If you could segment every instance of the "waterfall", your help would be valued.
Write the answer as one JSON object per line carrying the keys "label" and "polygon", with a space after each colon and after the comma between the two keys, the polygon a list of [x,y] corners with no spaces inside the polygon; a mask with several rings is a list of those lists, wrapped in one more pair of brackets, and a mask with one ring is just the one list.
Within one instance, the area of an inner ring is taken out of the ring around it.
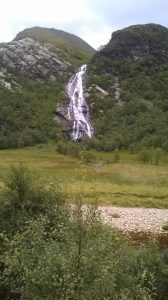
{"label": "waterfall", "polygon": [[93,134],[93,129],[90,121],[90,117],[89,108],[86,102],[84,97],[83,86],[83,81],[86,74],[87,66],[88,65],[83,65],[83,66],[79,68],[78,72],[71,77],[66,87],[66,91],[69,98],[70,98],[70,102],[68,108],[68,114],[67,116],[68,120],[72,122],[71,135],[71,139],[75,141],[80,140],[83,136],[87,136],[91,138]]}

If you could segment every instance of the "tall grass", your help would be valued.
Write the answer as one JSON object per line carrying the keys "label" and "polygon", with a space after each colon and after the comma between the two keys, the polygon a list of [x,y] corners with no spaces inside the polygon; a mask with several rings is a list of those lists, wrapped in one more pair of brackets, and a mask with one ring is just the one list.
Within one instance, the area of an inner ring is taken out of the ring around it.
{"label": "tall grass", "polygon": [[168,208],[168,165],[163,163],[159,165],[144,165],[137,161],[135,155],[124,152],[120,152],[120,161],[116,163],[111,163],[113,155],[112,153],[98,153],[94,152],[96,159],[92,164],[86,165],[81,161],[67,156],[56,153],[53,146],[49,146],[27,148],[19,150],[8,150],[0,151],[0,181],[2,186],[6,173],[6,172],[10,165],[14,165],[20,162],[32,169],[33,173],[38,174],[49,183],[59,181],[64,187],[69,195],[69,201],[73,202],[72,194],[77,193],[82,185],[84,186],[84,198],[86,203],[90,203],[92,201],[93,193],[93,187],[99,195],[99,203],[106,205],[111,204],[122,206],[138,206],[164,208]]}

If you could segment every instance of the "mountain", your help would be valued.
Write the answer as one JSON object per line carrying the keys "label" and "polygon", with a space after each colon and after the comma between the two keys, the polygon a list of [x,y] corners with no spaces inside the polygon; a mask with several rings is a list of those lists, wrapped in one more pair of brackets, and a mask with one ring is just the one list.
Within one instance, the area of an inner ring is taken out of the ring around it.
{"label": "mountain", "polygon": [[[64,116],[67,110],[68,100],[65,91],[66,85],[78,66],[84,63],[88,64],[87,75],[85,79],[84,95],[90,107],[94,132],[94,137],[90,139],[83,139],[82,144],[98,150],[111,151],[117,148],[136,150],[145,147],[159,147],[168,152],[168,28],[155,24],[147,24],[145,25],[134,25],[113,33],[110,42],[97,52],[88,49],[85,43],[72,35],[52,29],[46,29],[37,27],[25,30],[17,35],[13,42],[0,44],[0,148],[20,147],[48,141],[48,139],[60,140],[63,136],[67,137],[67,121]],[[59,122],[54,122],[55,115]]]}
{"label": "mountain", "polygon": [[42,43],[47,43],[51,46],[57,49],[59,49],[60,55],[62,55],[63,59],[70,61],[74,64],[78,66],[79,66],[84,62],[88,61],[95,52],[96,52],[94,48],[93,48],[81,38],[73,34],[68,33],[64,31],[52,28],[32,27],[34,28],[29,28],[22,31],[17,34],[14,40],[16,41],[20,40],[24,38],[31,38]]}
{"label": "mountain", "polygon": [[88,100],[92,109],[92,113],[94,121],[95,135],[95,139],[89,142],[94,148],[110,151],[116,148],[131,148],[131,149],[143,147],[161,147],[168,152],[168,144],[167,140],[168,134],[168,28],[155,24],[147,24],[145,25],[139,25],[131,26],[113,33],[110,42],[92,57],[89,66],[89,73],[87,85],[88,88],[87,93]]}
{"label": "mountain", "polygon": [[90,59],[95,50],[80,38],[71,34],[53,29],[42,28],[38,28],[27,29],[17,35],[15,39],[8,43],[1,43],[0,46],[0,140],[0,149],[7,148],[29,146],[37,143],[46,142],[50,137],[57,141],[62,133],[62,129],[61,125],[53,121],[55,116],[56,106],[62,103],[66,100],[65,87],[69,79],[77,67]]}
{"label": "mountain", "polygon": [[168,61],[168,29],[163,26],[155,24],[147,24],[145,25],[136,25],[125,28],[125,29],[114,32],[110,41],[94,58],[93,60],[97,60],[101,55],[101,62],[103,58],[105,64],[106,64],[105,68],[107,69],[107,63],[109,63],[109,58],[112,63],[110,63],[109,67],[114,66],[114,62],[123,62],[132,60],[134,61],[139,60],[145,58],[152,58],[160,64]]}

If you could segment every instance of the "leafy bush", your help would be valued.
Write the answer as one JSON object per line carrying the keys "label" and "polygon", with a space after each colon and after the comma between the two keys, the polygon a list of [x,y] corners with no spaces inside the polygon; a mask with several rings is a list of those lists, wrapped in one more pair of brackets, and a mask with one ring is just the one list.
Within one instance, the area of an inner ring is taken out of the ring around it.
{"label": "leafy bush", "polygon": [[120,159],[120,154],[118,149],[115,149],[114,152],[114,162],[118,162]]}
{"label": "leafy bush", "polygon": [[59,154],[69,155],[70,156],[74,158],[80,159],[80,147],[77,143],[68,141],[60,141],[57,143],[57,147],[56,149]]}
{"label": "leafy bush", "polygon": [[157,166],[158,165],[163,155],[163,153],[161,149],[158,148],[154,151],[153,156],[154,162]]}
{"label": "leafy bush", "polygon": [[168,224],[164,224],[162,227],[163,230],[168,231]]}
{"label": "leafy bush", "polygon": [[77,143],[73,142],[69,142],[67,148],[67,154],[72,157],[75,158],[80,159],[80,147]]}
{"label": "leafy bush", "polygon": [[68,144],[63,141],[59,141],[57,144],[57,148],[56,149],[59,154],[63,154],[63,155],[67,154],[68,149],[67,145]]}
{"label": "leafy bush", "polygon": [[60,186],[57,184],[54,185],[52,184],[46,187],[42,184],[38,184],[34,185],[29,171],[21,165],[18,167],[12,167],[9,173],[8,178],[5,183],[5,187],[0,196],[0,218],[1,230],[4,230],[8,232],[14,232],[21,229],[21,227],[25,225],[28,220],[38,216],[45,213],[52,218],[53,211],[50,207],[55,207],[59,213],[59,208],[65,203],[65,199],[64,195],[61,190]]}
{"label": "leafy bush", "polygon": [[91,151],[85,150],[83,150],[81,156],[82,154],[82,160],[86,165],[93,162],[95,160],[95,156],[94,155]]}
{"label": "leafy bush", "polygon": [[147,150],[142,150],[138,156],[138,160],[143,163],[146,164],[150,162],[151,160],[151,155],[149,151]]}
{"label": "leafy bush", "polygon": [[[78,193],[76,205],[66,206],[65,198],[60,189],[51,184],[46,186],[36,185],[36,191],[32,192],[32,182],[24,167],[12,169],[7,186],[1,195],[0,242],[0,296],[2,300],[13,299],[42,300],[46,299],[53,300],[71,300],[93,300],[108,299],[121,300],[142,300],[163,299],[167,296],[168,288],[168,250],[160,251],[156,244],[152,243],[146,247],[135,248],[121,238],[119,234],[110,228],[102,224],[96,205],[86,207],[82,205],[82,194]],[[16,228],[14,219],[24,215],[24,222],[19,222]],[[7,218],[4,225],[4,220],[7,210],[13,218]]]}

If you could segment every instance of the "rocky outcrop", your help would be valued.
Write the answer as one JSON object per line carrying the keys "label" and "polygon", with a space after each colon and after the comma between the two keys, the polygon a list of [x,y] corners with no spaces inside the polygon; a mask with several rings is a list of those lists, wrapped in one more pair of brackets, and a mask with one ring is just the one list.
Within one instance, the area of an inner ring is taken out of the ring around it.
{"label": "rocky outcrop", "polygon": [[112,38],[106,48],[102,50],[105,53],[110,51],[110,57],[116,60],[130,59],[137,60],[146,57],[152,57],[156,59],[156,61],[166,61],[167,63],[168,57],[168,29],[163,26],[155,24],[146,24],[144,25],[134,25],[126,28],[122,30],[117,31],[112,34]]}
{"label": "rocky outcrop", "polygon": [[168,57],[168,52],[167,54],[168,46],[168,29],[160,25],[154,24],[147,24],[145,25],[134,25],[126,28],[122,30],[118,30],[112,34],[112,38],[108,46],[111,51],[111,58],[118,59],[131,59],[136,60],[140,59],[144,57],[153,57],[157,60],[162,61],[166,61],[167,63]]}
{"label": "rocky outcrop", "polygon": [[40,80],[49,80],[53,81],[60,77],[65,75],[69,70],[70,65],[68,62],[62,61],[59,57],[58,53],[54,52],[50,50],[49,45],[41,43],[30,38],[25,38],[18,41],[13,41],[9,43],[4,43],[0,44],[0,78],[1,78],[0,82],[6,87],[10,88],[8,82],[6,84],[5,78],[8,74],[13,73],[21,75],[25,75],[26,77]]}
{"label": "rocky outcrop", "polygon": [[56,107],[55,111],[55,115],[54,120],[59,123],[62,124],[65,130],[65,131],[69,131],[71,126],[70,121],[69,121],[67,116],[68,114],[68,101],[65,102],[67,103],[59,103]]}
{"label": "rocky outcrop", "polygon": [[106,73],[111,74],[115,76],[119,75],[120,71],[122,72],[128,68],[127,64],[134,63],[143,61],[146,62],[152,62],[156,66],[162,64],[168,63],[168,28],[160,25],[154,24],[146,24],[144,25],[134,25],[112,33],[112,37],[108,44],[104,47],[92,57],[89,67],[93,74],[98,74],[98,75]]}

